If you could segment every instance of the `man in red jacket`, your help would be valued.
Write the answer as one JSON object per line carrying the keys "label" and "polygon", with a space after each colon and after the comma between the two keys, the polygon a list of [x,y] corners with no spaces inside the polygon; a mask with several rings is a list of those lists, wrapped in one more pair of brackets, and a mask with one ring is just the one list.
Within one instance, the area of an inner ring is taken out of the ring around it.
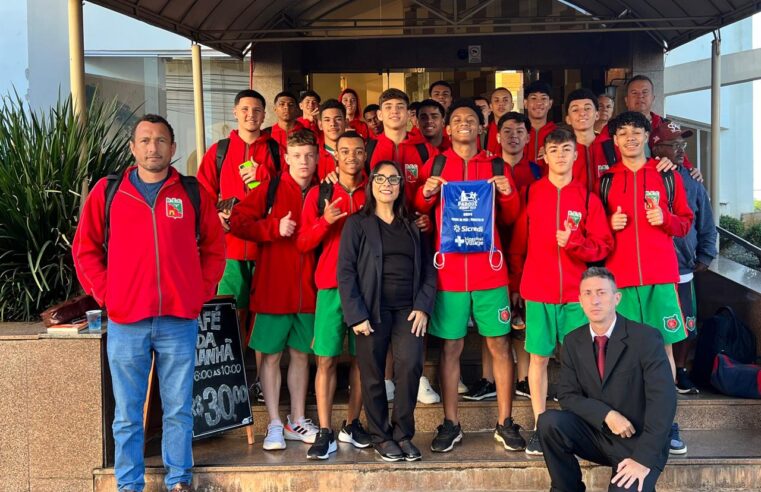
{"label": "man in red jacket", "polygon": [[320,150],[317,174],[319,180],[322,181],[330,174],[336,172],[337,166],[337,152],[336,147],[338,138],[344,133],[347,126],[346,113],[345,106],[336,99],[329,99],[322,104],[319,109],[319,126],[323,136],[323,141]]}
{"label": "man in red jacket", "polygon": [[288,136],[295,132],[305,128],[297,119],[298,113],[298,106],[296,98],[290,91],[284,91],[277,94],[274,100],[275,112],[277,119],[276,123],[269,129],[270,137],[277,141],[280,147],[281,160],[285,160],[285,156],[287,149],[287,144]]}
{"label": "man in red jacket", "polygon": [[451,141],[448,136],[444,133],[444,120],[446,111],[440,103],[432,99],[422,100],[418,109],[418,127],[419,131],[428,142],[440,153],[448,150],[451,146]]}
{"label": "man in red jacket", "polygon": [[320,136],[320,130],[318,124],[321,99],[318,93],[312,90],[307,90],[300,95],[299,102],[299,108],[302,115],[295,120],[304,127],[312,131],[317,135]]}
{"label": "man in red jacket", "polygon": [[502,150],[497,136],[499,132],[497,124],[502,116],[513,110],[513,98],[511,93],[507,88],[499,87],[493,91],[490,97],[490,106],[492,118],[489,122],[486,130],[485,149],[492,154],[497,156],[501,155]]}
{"label": "man in red jacket", "polygon": [[534,81],[527,86],[524,90],[524,105],[531,124],[531,129],[529,137],[528,152],[529,160],[536,162],[543,157],[544,149],[543,150],[544,140],[549,133],[557,127],[555,123],[548,120],[548,114],[553,104],[551,88],[546,82],[540,81]]}
{"label": "man in red jacket", "polygon": [[[257,91],[246,89],[235,95],[233,114],[237,121],[237,129],[230,132],[229,137],[213,144],[203,157],[197,175],[200,185],[212,196],[222,200],[232,199],[243,200],[251,190],[259,186],[262,174],[268,172],[272,173],[281,160],[278,152],[272,153],[278,147],[261,128],[265,115],[266,99]],[[217,295],[232,295],[235,299],[240,323],[244,330],[243,334],[246,344],[250,335],[251,318],[249,308],[252,280],[257,257],[256,243],[239,238],[229,232],[230,209],[218,213],[225,233],[226,253],[225,272],[219,284]],[[254,387],[255,396],[259,401],[263,401],[258,380]],[[257,371],[258,375],[262,355],[256,353]]]}
{"label": "man in red jacket", "polygon": [[[507,335],[510,331],[510,318],[507,271],[503,262],[495,259],[494,251],[501,250],[496,222],[508,224],[514,221],[520,211],[520,201],[508,169],[502,164],[501,174],[495,175],[492,159],[485,151],[478,152],[478,139],[483,127],[483,115],[470,99],[461,99],[451,106],[446,118],[447,131],[452,139],[452,148],[443,154],[446,159],[439,175],[433,175],[434,158],[428,161],[420,174],[425,184],[419,188],[415,198],[415,207],[420,213],[427,214],[434,210],[437,223],[437,231],[441,231],[442,210],[440,196],[441,187],[449,181],[466,181],[487,180],[495,185],[495,224],[492,229],[493,251],[473,253],[446,253],[438,271],[438,292],[435,307],[431,320],[430,334],[444,339],[440,370],[445,416],[444,423],[439,426],[431,446],[433,452],[449,452],[463,437],[457,414],[458,386],[460,375],[460,358],[471,313],[492,355],[498,405],[499,419],[495,431],[495,439],[511,451],[525,448],[525,443],[511,417],[513,372],[510,345]],[[437,234],[436,243],[437,251],[441,246],[441,237]]]}
{"label": "man in red jacket", "polygon": [[[617,309],[625,317],[657,328],[662,334],[674,379],[675,371],[672,345],[687,338],[676,286],[679,280],[678,264],[672,237],[683,237],[689,232],[694,215],[689,206],[681,176],[673,171],[663,175],[656,170],[657,160],[645,156],[651,126],[642,113],[629,111],[621,114],[609,122],[608,127],[611,136],[621,152],[623,158],[600,181],[600,195],[605,206],[615,238],[616,247],[606,261],[607,268],[614,272],[623,297]],[[686,448],[678,438],[678,427],[675,422],[673,433],[681,445],[672,442],[672,453],[684,454]]]}
{"label": "man in red jacket", "polygon": [[[339,136],[336,146],[338,161],[338,182],[331,185],[325,183],[310,190],[305,200],[296,244],[300,251],[307,253],[322,247],[315,275],[317,291],[313,350],[317,359],[317,372],[315,382],[320,431],[314,443],[308,451],[307,457],[313,459],[326,459],[337,449],[335,436],[331,424],[332,408],[336,385],[336,369],[339,357],[343,350],[344,338],[348,337],[349,352],[352,357],[350,376],[350,391],[347,415],[337,439],[352,444],[358,448],[368,447],[372,442],[359,420],[362,403],[359,369],[355,357],[355,335],[345,324],[338,291],[336,272],[341,234],[346,217],[361,210],[365,203],[365,192],[366,178],[364,174],[365,148],[363,138],[353,130]],[[322,191],[327,186],[333,186],[329,197]]]}
{"label": "man in red jacket", "polygon": [[[252,310],[256,316],[250,347],[262,353],[261,381],[270,422],[263,445],[264,450],[285,449],[285,438],[313,443],[318,430],[305,416],[305,401],[308,384],[308,357],[313,336],[315,300],[314,271],[314,252],[302,253],[297,250],[295,233],[300,222],[303,199],[312,183],[317,163],[317,144],[313,133],[308,130],[301,130],[289,135],[286,159],[289,168],[278,175],[264,177],[260,186],[234,208],[230,220],[231,231],[238,236],[259,243],[260,266],[255,271],[252,298]],[[288,373],[291,412],[284,427],[279,414],[279,400],[281,381],[280,362],[282,351],[289,346],[290,363]],[[271,186],[275,191],[272,203],[268,203]]]}
{"label": "man in red jacket", "polygon": [[[573,167],[577,157],[576,136],[566,128],[556,128],[545,140],[545,156],[548,166],[548,175],[527,187],[524,194],[526,203],[518,220],[514,226],[509,255],[510,285],[513,297],[521,297],[526,303],[526,351],[530,353],[529,380],[535,422],[546,409],[547,387],[547,367],[549,359],[567,334],[588,322],[579,303],[579,283],[588,263],[603,260],[613,248],[613,238],[607,222],[607,216],[599,198],[573,177]],[[526,448],[526,454],[542,455],[539,436],[534,432]]]}
{"label": "man in red jacket", "polygon": [[609,169],[609,164],[604,151],[602,141],[608,138],[597,135],[594,131],[594,124],[598,117],[598,100],[595,94],[589,89],[582,88],[572,91],[566,98],[566,123],[572,127],[577,143],[577,157],[573,167],[573,179],[577,182],[591,191],[595,191],[599,188],[597,182],[600,176]]}
{"label": "man in red jacket", "polygon": [[[193,203],[190,182],[170,166],[176,147],[173,130],[163,117],[149,114],[139,119],[133,131],[130,147],[136,165],[127,169],[116,183],[103,178],[94,186],[85,203],[73,243],[73,255],[78,278],[84,290],[109,311],[107,349],[115,402],[115,414],[112,428],[115,444],[115,474],[119,490],[142,490],[144,486],[144,457],[143,410],[153,354],[159,380],[164,418],[162,443],[164,464],[168,471],[164,481],[169,490],[189,491],[191,482],[193,417],[191,407],[198,323],[197,318],[204,303],[213,297],[224,267],[224,245],[213,199],[201,189],[196,189],[201,203]],[[110,208],[106,211],[106,191],[108,186],[117,186]]]}
{"label": "man in red jacket", "polygon": [[[233,113],[238,123],[238,128],[232,131],[227,139],[213,144],[203,157],[197,176],[200,185],[212,196],[224,200],[231,198],[244,199],[251,190],[258,186],[263,172],[274,171],[274,160],[268,145],[269,137],[260,130],[265,116],[265,101],[262,95],[252,90],[243,90],[236,95],[234,104]],[[252,278],[256,257],[256,244],[239,238],[229,232],[229,211],[223,211],[218,213],[225,233],[227,263],[217,294],[223,295],[234,295],[242,322],[247,317]],[[223,158],[221,169],[218,169],[217,160]]]}
{"label": "man in red jacket", "polygon": [[378,118],[378,113],[380,109],[379,105],[375,104],[369,104],[364,108],[363,113],[363,117],[370,131],[370,138],[375,138],[383,133],[383,126],[382,122]]}
{"label": "man in red jacket", "polygon": [[383,134],[378,136],[375,142],[368,144],[368,165],[371,170],[379,161],[390,160],[399,163],[403,170],[406,183],[405,187],[408,200],[412,201],[420,181],[419,172],[425,162],[431,157],[437,154],[437,150],[420,134],[412,134],[407,132],[409,98],[406,93],[398,89],[388,89],[383,92],[379,98],[380,109],[378,116],[383,124]]}

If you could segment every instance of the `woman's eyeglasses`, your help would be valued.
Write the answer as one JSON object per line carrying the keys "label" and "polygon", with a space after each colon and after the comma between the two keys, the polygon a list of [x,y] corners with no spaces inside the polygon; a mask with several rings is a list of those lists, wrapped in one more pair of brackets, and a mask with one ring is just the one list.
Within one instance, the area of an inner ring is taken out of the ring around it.
{"label": "woman's eyeglasses", "polygon": [[401,183],[402,177],[398,175],[387,176],[382,174],[373,174],[373,182],[376,184],[381,185],[387,182],[393,186],[399,185]]}

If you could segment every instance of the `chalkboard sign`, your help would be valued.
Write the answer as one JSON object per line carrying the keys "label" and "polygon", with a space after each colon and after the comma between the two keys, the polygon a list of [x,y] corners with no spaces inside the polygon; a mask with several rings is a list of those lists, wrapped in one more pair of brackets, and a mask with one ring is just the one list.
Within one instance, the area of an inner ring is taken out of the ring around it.
{"label": "chalkboard sign", "polygon": [[194,379],[192,412],[194,417],[193,438],[200,438],[235,428],[249,425],[253,422],[243,357],[243,352],[240,340],[236,307],[230,297],[215,300],[205,304],[198,320],[198,330]]}

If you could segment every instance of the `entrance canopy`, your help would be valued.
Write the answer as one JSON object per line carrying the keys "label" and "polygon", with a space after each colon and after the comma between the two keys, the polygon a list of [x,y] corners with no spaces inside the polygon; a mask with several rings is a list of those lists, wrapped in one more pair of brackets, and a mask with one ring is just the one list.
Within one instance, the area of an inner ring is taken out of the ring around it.
{"label": "entrance canopy", "polygon": [[607,33],[644,32],[664,50],[670,50],[700,36],[761,11],[761,3],[753,0],[597,0],[470,0],[276,0],[209,0],[201,2],[190,0],[87,0],[94,3],[180,35],[234,57],[244,57],[255,43],[309,42],[332,41],[337,39],[446,38],[473,36],[525,36],[572,33]]}

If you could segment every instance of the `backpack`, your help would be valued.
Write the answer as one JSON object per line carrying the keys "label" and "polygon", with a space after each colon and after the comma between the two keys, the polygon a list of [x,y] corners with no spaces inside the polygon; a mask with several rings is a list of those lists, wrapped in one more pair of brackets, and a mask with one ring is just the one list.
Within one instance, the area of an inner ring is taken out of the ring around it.
{"label": "backpack", "polygon": [[[374,152],[378,141],[372,138],[368,143],[366,149],[366,153],[365,170],[368,177],[371,171],[370,165],[371,167],[372,157]],[[423,164],[427,162],[430,156],[427,148],[425,143],[419,143],[415,145]]]}
{"label": "backpack", "polygon": [[[446,155],[440,154],[435,157],[432,165],[431,176],[440,176],[446,163]],[[499,157],[496,157],[491,160],[492,170],[492,176],[504,176],[504,167],[505,163],[503,159]]]}
{"label": "backpack", "polygon": [[719,308],[713,316],[704,321],[698,335],[695,356],[691,376],[696,383],[704,385],[709,384],[714,361],[717,354],[724,354],[741,364],[750,364],[756,361],[756,340],[754,335],[743,321],[739,319],[733,309],[728,306],[724,306]]}
{"label": "backpack", "polygon": [[[124,177],[124,172],[117,174],[110,174],[106,177],[107,181],[105,192],[104,225],[104,236],[103,249],[107,252],[110,233],[110,211],[113,200]],[[200,244],[201,201],[199,185],[196,177],[180,175],[180,181],[190,201],[195,213],[195,233],[196,243]]]}
{"label": "backpack", "polygon": [[[218,141],[217,145],[215,162],[216,162],[217,176],[220,180],[222,167],[228,150],[230,142],[229,137]],[[274,166],[276,173],[274,174],[280,174],[281,169],[280,152],[279,144],[274,140],[270,138],[267,142],[268,149],[273,159]]]}
{"label": "backpack", "polygon": [[[669,211],[673,211],[673,205],[675,197],[675,179],[673,170],[669,170],[658,174],[661,175],[666,191],[668,207]],[[600,197],[606,212],[608,208],[608,195],[611,187],[614,174],[610,172],[607,172],[600,177]]]}
{"label": "backpack", "polygon": [[741,364],[725,354],[717,354],[715,357],[710,380],[713,387],[720,392],[726,395],[743,398],[748,398],[761,399],[761,366],[753,364]]}

